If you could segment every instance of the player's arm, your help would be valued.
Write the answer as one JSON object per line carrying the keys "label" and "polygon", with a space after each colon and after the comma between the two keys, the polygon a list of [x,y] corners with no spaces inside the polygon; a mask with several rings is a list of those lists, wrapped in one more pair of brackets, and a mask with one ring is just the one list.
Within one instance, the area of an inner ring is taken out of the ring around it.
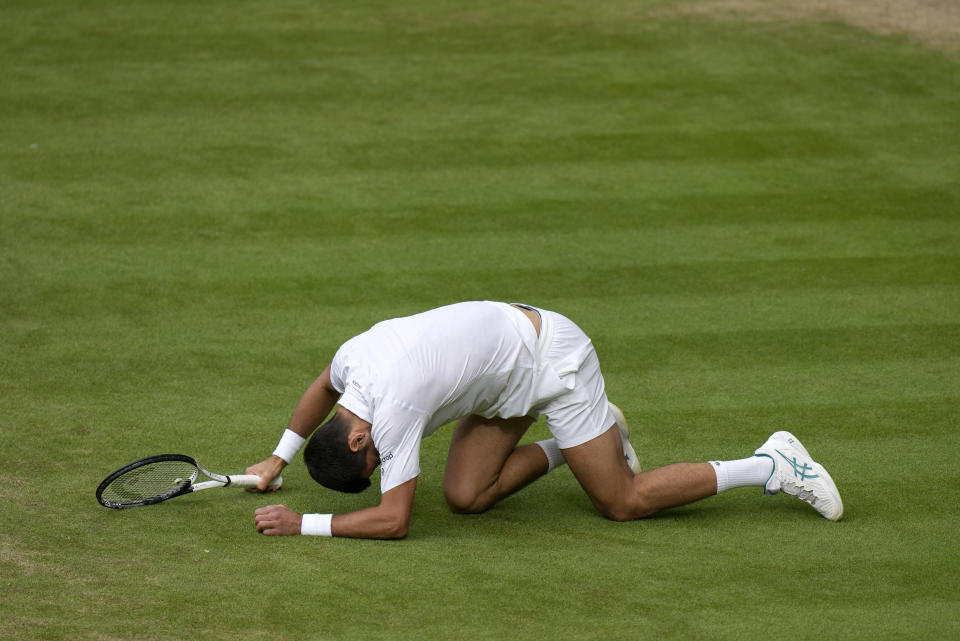
{"label": "player's arm", "polygon": [[[255,511],[255,526],[258,532],[273,536],[302,534],[317,534],[340,537],[382,539],[397,539],[406,537],[410,521],[417,479],[414,478],[384,493],[379,505],[354,512],[332,515],[301,515],[281,505],[266,506]],[[319,525],[323,531],[304,531],[304,516],[308,519],[307,529]]]}
{"label": "player's arm", "polygon": [[417,479],[414,478],[382,494],[380,505],[353,512],[335,515],[332,520],[332,536],[356,538],[397,539],[406,537],[410,522]]}
{"label": "player's arm", "polygon": [[330,413],[340,396],[331,381],[329,364],[303,394],[295,409],[289,425],[275,451],[270,457],[248,468],[245,473],[260,475],[260,482],[254,491],[272,491],[268,486],[271,480],[280,474],[283,469],[290,461],[305,441]]}
{"label": "player's arm", "polygon": [[328,365],[321,374],[304,393],[297,405],[289,423],[289,429],[304,438],[308,438],[330,413],[341,396],[340,392],[335,389],[331,381],[330,366]]}

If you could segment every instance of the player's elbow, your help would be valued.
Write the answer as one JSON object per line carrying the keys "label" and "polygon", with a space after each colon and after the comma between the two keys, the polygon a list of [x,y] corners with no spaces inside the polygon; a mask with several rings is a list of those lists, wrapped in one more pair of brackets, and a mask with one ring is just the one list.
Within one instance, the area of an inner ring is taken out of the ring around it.
{"label": "player's elbow", "polygon": [[411,516],[408,511],[387,512],[381,513],[379,520],[378,538],[389,539],[404,539],[407,535]]}
{"label": "player's elbow", "polygon": [[409,525],[409,519],[396,519],[387,523],[383,533],[383,538],[388,539],[402,539],[407,536]]}

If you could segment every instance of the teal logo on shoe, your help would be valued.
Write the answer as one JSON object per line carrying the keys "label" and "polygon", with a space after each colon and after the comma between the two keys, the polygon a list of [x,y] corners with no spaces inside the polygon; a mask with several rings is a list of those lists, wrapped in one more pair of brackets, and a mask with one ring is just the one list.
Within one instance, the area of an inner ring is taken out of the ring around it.
{"label": "teal logo on shoe", "polygon": [[801,466],[797,461],[795,457],[791,459],[778,450],[774,450],[792,466],[795,475],[801,482],[807,479],[819,478],[819,474],[808,474],[814,469],[805,462]]}

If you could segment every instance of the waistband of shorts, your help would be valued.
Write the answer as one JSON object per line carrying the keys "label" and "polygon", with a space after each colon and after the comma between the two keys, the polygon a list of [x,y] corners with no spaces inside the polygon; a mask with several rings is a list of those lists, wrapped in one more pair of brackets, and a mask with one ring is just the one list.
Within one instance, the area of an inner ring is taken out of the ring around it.
{"label": "waistband of shorts", "polygon": [[553,339],[554,321],[552,317],[552,313],[547,310],[544,310],[522,303],[511,302],[510,305],[520,307],[537,313],[540,320],[540,332],[537,341],[536,361],[539,369],[539,365],[545,362],[549,348]]}
{"label": "waistband of shorts", "polygon": [[535,312],[542,321],[543,315],[540,309],[534,307],[523,303],[511,302],[509,305],[520,308]]}

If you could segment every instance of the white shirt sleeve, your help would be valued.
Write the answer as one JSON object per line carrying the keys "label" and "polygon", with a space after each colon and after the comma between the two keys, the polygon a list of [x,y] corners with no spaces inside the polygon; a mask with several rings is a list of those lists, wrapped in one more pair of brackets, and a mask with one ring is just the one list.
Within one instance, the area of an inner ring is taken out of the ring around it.
{"label": "white shirt sleeve", "polygon": [[330,364],[330,371],[331,383],[336,390],[342,394],[345,390],[343,371],[344,360],[343,355],[343,346],[336,353]]}
{"label": "white shirt sleeve", "polygon": [[415,410],[395,406],[384,412],[378,409],[372,431],[373,439],[381,460],[381,493],[384,493],[420,475],[419,457],[424,428],[427,417]]}

